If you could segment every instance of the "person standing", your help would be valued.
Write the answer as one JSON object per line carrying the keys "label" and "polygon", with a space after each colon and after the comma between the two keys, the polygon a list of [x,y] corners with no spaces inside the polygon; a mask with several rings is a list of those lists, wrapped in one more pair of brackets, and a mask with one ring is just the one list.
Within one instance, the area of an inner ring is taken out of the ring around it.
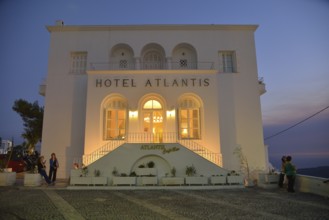
{"label": "person standing", "polygon": [[44,177],[44,178],[48,185],[52,184],[51,183],[51,181],[47,175],[45,170],[46,168],[44,158],[44,156],[40,156],[38,159],[37,165],[39,174],[43,177]]}
{"label": "person standing", "polygon": [[281,161],[281,167],[279,179],[279,183],[278,184],[281,189],[283,186],[285,174],[285,168],[286,156],[282,156]]}
{"label": "person standing", "polygon": [[51,157],[49,161],[50,166],[49,171],[49,177],[52,181],[53,182],[57,181],[56,180],[57,169],[59,166],[59,165],[58,161],[54,152],[53,154],[52,152]]}
{"label": "person standing", "polygon": [[288,192],[295,192],[294,190],[294,186],[296,174],[296,168],[291,162],[292,158],[291,156],[287,156],[286,158],[285,169],[285,173],[287,177],[288,181]]}

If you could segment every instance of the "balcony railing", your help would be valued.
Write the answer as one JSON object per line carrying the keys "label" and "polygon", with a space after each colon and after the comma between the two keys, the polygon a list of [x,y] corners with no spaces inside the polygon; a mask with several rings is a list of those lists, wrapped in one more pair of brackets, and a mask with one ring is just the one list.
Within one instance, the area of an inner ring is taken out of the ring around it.
{"label": "balcony railing", "polygon": [[83,156],[82,160],[84,165],[88,165],[104,156],[115,149],[125,143],[123,142],[125,141],[116,140],[115,141],[111,141],[107,143],[90,154],[86,155],[83,155]]}
{"label": "balcony railing", "polygon": [[212,62],[157,62],[104,62],[92,62],[94,63],[90,63],[89,70],[209,70],[214,69],[214,63]]}
{"label": "balcony railing", "polygon": [[147,133],[129,133],[125,140],[116,140],[110,141],[90,154],[86,155],[83,155],[82,161],[84,165],[88,165],[104,156],[114,150],[118,147],[125,143],[179,143],[190,150],[198,154],[204,158],[210,161],[219,166],[222,166],[222,159],[220,153],[215,153],[209,150],[205,147],[200,144],[195,142],[192,140],[185,140],[187,139],[179,140],[177,138],[177,133],[173,132],[161,133],[157,134]]}

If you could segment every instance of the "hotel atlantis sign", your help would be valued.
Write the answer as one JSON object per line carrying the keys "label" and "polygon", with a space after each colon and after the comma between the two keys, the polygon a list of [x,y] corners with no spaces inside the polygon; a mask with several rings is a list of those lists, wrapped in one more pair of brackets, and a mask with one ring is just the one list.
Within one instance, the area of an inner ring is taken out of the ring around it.
{"label": "hotel atlantis sign", "polygon": [[95,82],[95,87],[98,88],[121,88],[142,87],[151,87],[149,88],[158,87],[206,87],[210,86],[210,79],[208,78],[201,78],[197,77],[191,78],[178,78],[172,79],[162,78],[158,77],[160,78],[149,79],[145,79],[145,81],[143,82],[137,82],[136,79],[130,78],[118,78],[96,79]]}

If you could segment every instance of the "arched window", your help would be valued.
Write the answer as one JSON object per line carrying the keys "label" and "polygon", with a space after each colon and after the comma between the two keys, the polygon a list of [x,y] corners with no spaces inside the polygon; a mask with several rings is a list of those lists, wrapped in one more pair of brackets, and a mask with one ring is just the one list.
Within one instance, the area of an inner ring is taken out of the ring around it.
{"label": "arched window", "polygon": [[179,104],[179,137],[182,139],[200,139],[201,134],[200,127],[200,105],[198,101],[191,97],[187,97],[183,99],[182,99]]}
{"label": "arched window", "polygon": [[153,142],[158,143],[162,142],[163,127],[164,121],[164,115],[163,106],[161,102],[155,99],[151,98],[151,99],[146,100],[143,105],[142,111],[143,121],[143,130],[146,135],[151,138]]}
{"label": "arched window", "polygon": [[156,100],[149,100],[146,102],[145,103],[143,107],[143,109],[162,109],[162,106],[160,102]]}
{"label": "arched window", "polygon": [[132,49],[129,45],[123,44],[119,44],[115,46],[114,46],[111,51],[110,64],[112,69],[123,69],[121,70],[128,69],[133,69],[135,68],[134,59],[134,54]]}
{"label": "arched window", "polygon": [[154,43],[151,43],[144,46],[141,53],[142,63],[142,68],[145,69],[164,69],[165,67],[165,52],[162,46],[158,44]]}
{"label": "arched window", "polygon": [[172,58],[173,63],[172,66],[173,69],[197,69],[197,53],[194,47],[191,45],[184,43],[183,43],[176,46],[173,51]]}
{"label": "arched window", "polygon": [[164,67],[164,61],[161,55],[156,51],[153,51],[146,53],[143,59],[143,68],[146,69],[163,69]]}
{"label": "arched window", "polygon": [[106,140],[121,139],[125,139],[126,133],[126,117],[127,113],[126,106],[126,102],[123,100],[119,98],[111,98],[104,107],[104,120],[105,118],[104,125],[104,139]]}
{"label": "arched window", "polygon": [[147,101],[146,101],[143,106],[143,122],[144,132],[156,133],[155,132],[157,131],[161,131],[162,133],[163,117],[163,109],[161,104],[159,101],[152,99]]}

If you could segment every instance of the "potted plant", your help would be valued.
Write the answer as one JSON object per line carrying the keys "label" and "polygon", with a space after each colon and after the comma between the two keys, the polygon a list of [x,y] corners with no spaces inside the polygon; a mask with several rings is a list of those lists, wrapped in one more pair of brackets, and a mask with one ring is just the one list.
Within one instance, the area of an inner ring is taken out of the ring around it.
{"label": "potted plant", "polygon": [[136,170],[135,171],[137,176],[142,176],[157,175],[157,171],[155,167],[155,163],[153,161],[149,161],[147,164],[147,166],[146,168],[144,164],[140,164]]}
{"label": "potted plant", "polygon": [[16,172],[12,172],[11,170],[7,168],[8,169],[4,168],[0,168],[0,186],[10,186],[15,184],[16,180]]}
{"label": "potted plant", "polygon": [[41,184],[41,180],[42,180],[41,176],[38,172],[38,167],[36,166],[34,166],[34,168],[30,170],[30,172],[25,173],[24,176],[24,186],[40,186]]}
{"label": "potted plant", "polygon": [[107,177],[101,176],[101,174],[100,170],[95,169],[94,172],[94,177],[92,177],[92,182],[94,186],[97,185],[107,185]]}
{"label": "potted plant", "polygon": [[83,164],[81,169],[73,169],[71,170],[70,181],[70,185],[92,185],[93,183],[92,177],[88,175],[89,173],[88,167]]}
{"label": "potted plant", "polygon": [[199,176],[195,176],[197,172],[196,173],[196,169],[193,164],[191,166],[187,166],[185,170],[187,177],[185,177],[185,184],[190,185],[204,185],[208,184],[208,178],[201,175]]}
{"label": "potted plant", "polygon": [[186,166],[186,170],[185,171],[186,175],[190,177],[191,176],[197,175],[196,174],[196,169],[193,164],[190,166]]}
{"label": "potted plant", "polygon": [[11,186],[15,184],[16,180],[16,172],[12,172],[0,171],[0,186]]}
{"label": "potted plant", "polygon": [[167,176],[169,175],[167,173],[166,176],[162,178],[162,184],[167,186],[168,185],[183,185],[184,183],[184,178],[182,177],[176,177],[176,168],[174,167],[172,167],[171,171],[170,169],[171,176]]}
{"label": "potted plant", "polygon": [[150,168],[154,168],[155,163],[153,161],[149,161],[147,164],[147,167]]}
{"label": "potted plant", "polygon": [[227,174],[227,183],[231,185],[237,184],[238,185],[244,184],[244,180],[243,176],[240,176],[240,174],[233,170],[231,172]]}
{"label": "potted plant", "polygon": [[10,186],[15,184],[16,180],[16,172],[12,172],[12,168],[8,168],[9,161],[11,157],[12,153],[12,151],[10,151],[9,157],[7,161],[7,163],[5,160],[1,159],[0,162],[0,186]]}
{"label": "potted plant", "polygon": [[[240,167],[241,171],[244,175],[245,177],[244,182],[245,186],[254,186],[254,179],[253,181],[250,175],[250,173],[249,164],[247,158],[243,153],[242,149],[239,145],[234,151],[234,154],[237,155],[238,158],[240,162]],[[232,175],[230,176],[235,176],[233,175]]]}
{"label": "potted plant", "polygon": [[117,186],[118,185],[136,185],[136,176],[135,172],[132,172],[129,176],[125,173],[121,173],[121,174],[117,171],[115,167],[112,173],[113,174],[112,183],[112,184]]}

